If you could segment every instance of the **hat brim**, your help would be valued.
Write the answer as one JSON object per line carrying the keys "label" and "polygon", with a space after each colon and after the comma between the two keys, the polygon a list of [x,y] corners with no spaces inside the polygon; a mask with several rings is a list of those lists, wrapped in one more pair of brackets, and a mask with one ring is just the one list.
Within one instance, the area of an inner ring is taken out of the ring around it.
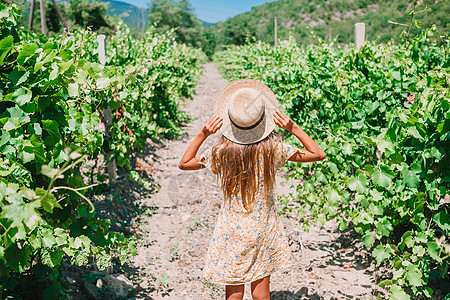
{"label": "hat brim", "polygon": [[[240,79],[231,83],[225,87],[217,99],[214,109],[214,113],[222,117],[223,121],[220,131],[227,139],[239,144],[252,144],[261,141],[271,133],[275,129],[276,125],[273,120],[273,113],[279,108],[279,104],[274,93],[273,93],[271,89],[261,82],[251,79]],[[228,114],[229,103],[235,93],[242,88],[251,88],[258,91],[258,98],[261,97],[263,101],[265,109],[263,117],[260,123],[252,129],[240,129],[233,125]]]}

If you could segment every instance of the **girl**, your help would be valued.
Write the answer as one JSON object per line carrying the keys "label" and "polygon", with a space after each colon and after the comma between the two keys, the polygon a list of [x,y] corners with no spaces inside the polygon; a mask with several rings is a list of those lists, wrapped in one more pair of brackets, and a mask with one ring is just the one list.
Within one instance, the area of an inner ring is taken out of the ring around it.
{"label": "girl", "polygon": [[[273,190],[276,170],[288,160],[295,162],[312,162],[324,159],[325,154],[317,144],[296,124],[280,110],[276,97],[270,89],[258,80],[242,79],[231,83],[222,91],[215,105],[215,114],[200,131],[189,146],[179,163],[179,168],[183,170],[195,170],[207,167],[219,177],[224,194],[224,200],[206,257],[203,277],[214,284],[226,284],[226,300],[242,300],[244,293],[244,283],[251,282],[252,299],[270,299],[269,281],[271,272],[291,266],[292,256],[274,201]],[[301,150],[281,142],[279,136],[273,132],[276,125],[291,132],[304,146],[306,150]],[[198,157],[197,150],[209,135],[216,133],[220,129],[222,136],[216,145]]]}

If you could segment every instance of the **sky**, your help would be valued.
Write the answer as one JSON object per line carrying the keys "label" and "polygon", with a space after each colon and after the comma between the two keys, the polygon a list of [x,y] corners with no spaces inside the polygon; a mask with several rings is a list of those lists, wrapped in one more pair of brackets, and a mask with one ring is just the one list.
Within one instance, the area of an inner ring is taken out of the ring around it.
{"label": "sky", "polygon": [[[216,23],[227,19],[234,16],[245,12],[250,11],[253,6],[258,6],[262,4],[268,2],[272,2],[265,0],[229,0],[225,1],[209,0],[190,0],[191,5],[195,9],[195,13],[199,19],[211,23]],[[128,3],[132,4],[139,7],[147,7],[151,0],[118,0]]]}

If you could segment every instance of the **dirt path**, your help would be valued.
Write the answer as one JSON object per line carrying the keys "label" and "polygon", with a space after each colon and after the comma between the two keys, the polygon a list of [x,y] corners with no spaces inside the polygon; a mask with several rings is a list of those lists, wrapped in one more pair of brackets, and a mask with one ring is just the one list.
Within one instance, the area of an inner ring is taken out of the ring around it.
{"label": "dirt path", "polygon": [[[135,299],[224,299],[224,287],[206,283],[201,277],[205,256],[214,227],[222,199],[221,193],[213,175],[206,170],[183,172],[178,169],[177,165],[189,142],[212,114],[214,102],[219,93],[227,84],[220,76],[213,64],[209,63],[204,66],[205,71],[194,99],[187,102],[184,110],[194,119],[185,128],[188,136],[159,145],[152,155],[143,157],[137,161],[152,163],[157,172],[153,177],[160,186],[159,191],[152,195],[143,197],[144,205],[148,207],[146,215],[141,216],[138,230],[142,235],[138,256],[134,257],[132,267],[136,272],[133,281],[140,286]],[[362,245],[357,243],[351,231],[343,234],[338,232],[334,223],[327,223],[323,229],[313,226],[309,232],[304,232],[297,224],[297,218],[292,214],[283,214],[282,218],[295,260],[295,265],[292,271],[274,273],[271,277],[271,299],[372,299],[371,294],[375,291],[373,269],[365,259],[365,253],[358,252]],[[218,139],[217,135],[210,137],[200,150],[205,149]],[[289,192],[286,187],[278,187],[277,194]],[[247,284],[245,299],[251,299]],[[284,178],[278,178],[278,183],[284,182]]]}

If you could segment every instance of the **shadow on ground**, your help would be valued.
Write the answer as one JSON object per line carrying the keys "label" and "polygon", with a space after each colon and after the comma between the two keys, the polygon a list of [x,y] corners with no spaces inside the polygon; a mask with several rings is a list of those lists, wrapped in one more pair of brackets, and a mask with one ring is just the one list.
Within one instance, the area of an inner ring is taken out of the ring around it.
{"label": "shadow on ground", "polygon": [[318,300],[323,299],[316,293],[314,293],[310,295],[308,295],[308,289],[307,287],[303,287],[300,289],[295,293],[288,291],[272,291],[270,294],[270,299],[275,300],[294,300],[305,299]]}

